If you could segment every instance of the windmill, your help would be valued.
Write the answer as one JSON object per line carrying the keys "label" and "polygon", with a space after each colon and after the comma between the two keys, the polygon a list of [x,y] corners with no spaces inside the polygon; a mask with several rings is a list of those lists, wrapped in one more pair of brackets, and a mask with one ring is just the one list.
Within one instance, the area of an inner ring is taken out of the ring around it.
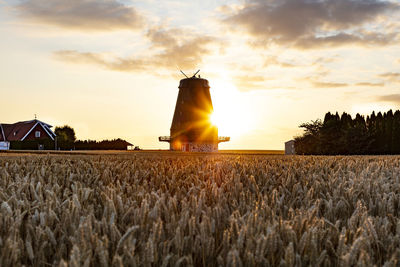
{"label": "windmill", "polygon": [[210,116],[213,111],[213,107],[210,92],[210,88],[208,80],[195,76],[201,71],[199,70],[189,78],[181,69],[181,73],[186,77],[180,81],[179,90],[175,110],[170,130],[170,136],[163,136],[159,137],[159,141],[170,143],[170,150],[201,152],[212,152],[218,150],[218,143],[222,142],[229,141],[230,137],[218,137],[218,128],[210,122]]}

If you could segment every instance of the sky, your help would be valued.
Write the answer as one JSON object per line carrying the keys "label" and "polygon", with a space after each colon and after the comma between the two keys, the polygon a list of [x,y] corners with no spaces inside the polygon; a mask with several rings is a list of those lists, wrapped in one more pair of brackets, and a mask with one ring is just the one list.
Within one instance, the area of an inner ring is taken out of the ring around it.
{"label": "sky", "polygon": [[382,0],[207,0],[200,1],[167,0],[0,0],[0,123],[9,123],[33,119],[35,113],[39,119],[54,126],[71,125],[79,139],[103,140],[120,137],[145,149],[167,149],[169,144],[158,142],[158,136],[168,135],[178,93],[179,80],[184,78],[179,69],[190,75],[200,69],[200,76],[209,80],[215,116],[220,135],[232,137],[230,142],[220,144],[220,149],[284,149],[284,142],[302,133],[299,124],[324,117],[325,112],[347,112],[352,115],[400,109],[400,1]]}

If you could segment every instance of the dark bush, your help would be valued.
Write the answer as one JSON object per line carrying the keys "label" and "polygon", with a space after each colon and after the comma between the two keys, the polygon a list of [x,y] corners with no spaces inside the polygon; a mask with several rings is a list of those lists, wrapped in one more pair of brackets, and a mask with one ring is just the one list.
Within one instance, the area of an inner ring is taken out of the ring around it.
{"label": "dark bush", "polygon": [[10,149],[17,150],[39,150],[40,148],[46,150],[53,150],[55,149],[55,145],[54,141],[46,139],[41,139],[43,140],[38,139],[40,140],[19,141],[10,141]]}

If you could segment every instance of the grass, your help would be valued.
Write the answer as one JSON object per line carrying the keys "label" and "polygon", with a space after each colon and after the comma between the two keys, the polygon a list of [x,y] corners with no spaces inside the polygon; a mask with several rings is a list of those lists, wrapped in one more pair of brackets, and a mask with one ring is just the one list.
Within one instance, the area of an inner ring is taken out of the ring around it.
{"label": "grass", "polygon": [[295,266],[397,266],[400,261],[400,156],[313,157],[270,155],[248,152],[235,153],[231,151],[217,154],[156,152],[147,151],[120,153],[106,152],[24,154],[0,152],[0,266],[32,265],[37,266],[55,265],[60,266],[191,266],[266,266],[270,265]]}

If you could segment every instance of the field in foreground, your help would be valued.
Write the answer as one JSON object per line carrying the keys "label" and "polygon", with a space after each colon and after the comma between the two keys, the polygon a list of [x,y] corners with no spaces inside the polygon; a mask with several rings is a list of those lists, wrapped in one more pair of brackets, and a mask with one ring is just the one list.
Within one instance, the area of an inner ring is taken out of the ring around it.
{"label": "field in foreground", "polygon": [[275,265],[292,266],[335,266],[372,265],[399,266],[400,259],[400,157],[391,156],[357,157],[293,157],[258,155],[215,155],[149,154],[144,153],[124,155],[26,155],[0,156],[0,266],[32,265],[81,266],[185,266],[189,265],[204,266],[226,265],[231,266]]}

